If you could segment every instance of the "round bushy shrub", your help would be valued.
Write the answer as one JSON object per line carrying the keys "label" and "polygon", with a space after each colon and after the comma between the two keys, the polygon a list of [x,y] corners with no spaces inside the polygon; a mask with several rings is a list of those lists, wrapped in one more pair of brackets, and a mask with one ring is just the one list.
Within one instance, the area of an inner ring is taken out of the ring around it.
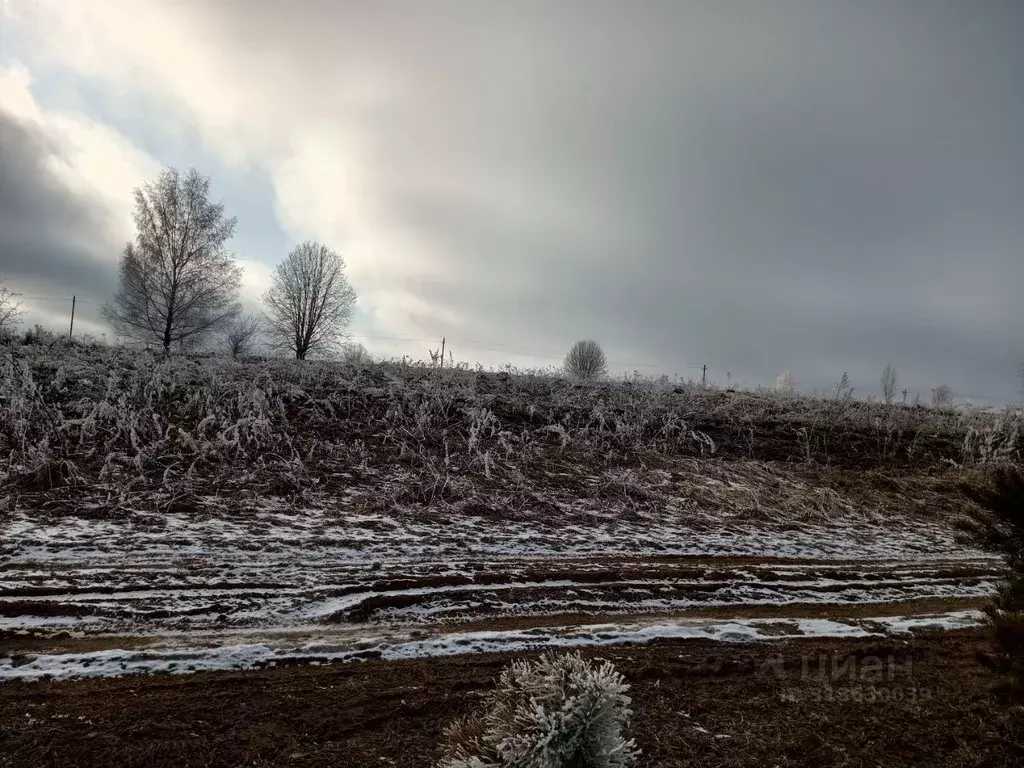
{"label": "round bushy shrub", "polygon": [[458,722],[448,730],[445,754],[439,768],[487,768],[494,765],[509,768],[624,768],[632,764],[638,753],[633,742],[623,737],[630,715],[628,685],[610,662],[593,665],[575,653],[565,655],[545,654],[535,661],[517,661],[503,671],[497,688],[480,714]]}

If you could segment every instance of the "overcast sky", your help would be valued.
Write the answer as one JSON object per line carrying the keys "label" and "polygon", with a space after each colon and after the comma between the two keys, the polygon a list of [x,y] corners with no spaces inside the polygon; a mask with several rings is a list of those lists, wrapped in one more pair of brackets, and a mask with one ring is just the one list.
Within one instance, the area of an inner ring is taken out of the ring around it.
{"label": "overcast sky", "polygon": [[[601,340],[615,369],[699,377],[705,363],[713,380],[765,384],[790,369],[800,389],[826,388],[847,370],[863,395],[876,390],[882,366],[892,361],[912,394],[946,382],[960,396],[1017,399],[1024,333],[1024,5],[1017,0],[797,0],[424,2],[305,2],[165,0],[0,0],[0,277],[28,297],[79,297],[82,328],[101,332],[96,306],[113,292],[119,252],[131,234],[131,191],[170,165],[201,168],[239,226],[231,246],[246,269],[244,300],[254,305],[274,264],[300,239],[315,238],[342,252],[361,302],[352,330],[377,354],[426,356],[427,340],[446,336],[458,360],[554,365],[575,338]],[[56,327],[67,323],[68,301],[30,300],[34,320]]]}

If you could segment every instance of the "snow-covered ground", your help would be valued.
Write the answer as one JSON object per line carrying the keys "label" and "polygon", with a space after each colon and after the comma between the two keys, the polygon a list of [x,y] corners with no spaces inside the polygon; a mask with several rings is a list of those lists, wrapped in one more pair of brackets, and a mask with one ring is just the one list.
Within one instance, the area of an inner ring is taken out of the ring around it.
{"label": "snow-covered ground", "polygon": [[[977,619],[971,602],[991,593],[1002,564],[997,559],[958,543],[950,527],[922,519],[844,519],[795,525],[742,520],[710,521],[670,512],[623,521],[595,509],[590,525],[576,512],[566,524],[444,515],[374,514],[325,505],[294,512],[265,503],[258,509],[229,516],[133,513],[117,519],[53,518],[14,512],[0,526],[0,629],[9,638],[34,640],[30,649],[0,655],[0,676],[6,679],[158,671],[181,671],[374,656],[385,658],[610,642],[642,642],[657,637],[697,637],[727,640],[898,632],[917,626],[961,626]],[[883,618],[815,619],[814,610],[897,603]],[[82,639],[106,639],[103,651],[55,654],[46,651]],[[763,618],[763,608],[800,607],[801,617]],[[949,603],[939,616],[923,615],[939,600]],[[711,609],[729,612],[727,617],[694,614]]]}

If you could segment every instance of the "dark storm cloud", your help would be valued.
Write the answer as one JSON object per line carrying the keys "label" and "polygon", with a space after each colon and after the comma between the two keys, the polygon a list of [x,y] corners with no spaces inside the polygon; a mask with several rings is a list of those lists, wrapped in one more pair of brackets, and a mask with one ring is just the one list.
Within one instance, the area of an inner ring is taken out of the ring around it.
{"label": "dark storm cloud", "polygon": [[[1023,6],[983,2],[969,13],[950,3],[766,3],[735,13],[660,6],[657,18],[631,6],[549,18],[559,31],[557,47],[523,36],[529,88],[513,97],[521,108],[516,129],[496,128],[491,146],[477,136],[487,111],[451,101],[444,104],[452,144],[464,135],[501,185],[503,171],[526,180],[520,205],[495,208],[465,197],[394,196],[401,219],[449,257],[453,266],[450,282],[421,286],[430,297],[472,318],[476,336],[533,348],[563,347],[575,337],[592,335],[606,341],[612,360],[660,362],[669,372],[708,362],[718,379],[727,371],[752,383],[767,383],[789,368],[804,387],[826,387],[847,369],[864,390],[875,389],[880,368],[892,360],[913,392],[947,381],[957,392],[1011,399],[1017,392],[1016,368],[1024,355],[1024,148]],[[546,227],[550,206],[569,200],[588,212],[591,232]],[[476,79],[517,67],[492,68],[474,60]],[[474,106],[491,103],[489,90]],[[471,33],[487,37],[485,23]],[[487,176],[474,168],[475,184]]]}
{"label": "dark storm cloud", "polygon": [[[99,264],[96,254],[116,245],[104,228],[104,210],[70,191],[49,169],[47,163],[57,150],[39,130],[0,109],[0,157],[3,163],[0,178],[0,274],[8,287],[25,295],[44,294],[49,297],[77,296],[102,300],[112,294],[116,277],[114,258]],[[55,310],[51,304],[27,300],[25,304],[37,321]],[[87,306],[78,308],[87,318],[96,312]]]}

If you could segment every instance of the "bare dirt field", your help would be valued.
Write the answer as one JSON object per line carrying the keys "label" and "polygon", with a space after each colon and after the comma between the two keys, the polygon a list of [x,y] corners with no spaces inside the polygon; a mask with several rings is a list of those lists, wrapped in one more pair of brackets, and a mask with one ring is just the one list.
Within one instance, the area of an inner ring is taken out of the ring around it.
{"label": "bare dirt field", "polygon": [[[1024,750],[1008,745],[1000,732],[1007,713],[977,655],[988,646],[985,634],[969,630],[895,640],[810,639],[740,645],[698,640],[660,640],[648,645],[589,649],[584,654],[612,660],[631,684],[634,712],[632,733],[643,751],[642,766],[1019,766]],[[438,759],[438,735],[453,716],[473,710],[510,657],[503,653],[388,662],[382,661],[252,671],[84,680],[64,683],[11,683],[0,687],[0,766],[183,766],[430,766]]]}

